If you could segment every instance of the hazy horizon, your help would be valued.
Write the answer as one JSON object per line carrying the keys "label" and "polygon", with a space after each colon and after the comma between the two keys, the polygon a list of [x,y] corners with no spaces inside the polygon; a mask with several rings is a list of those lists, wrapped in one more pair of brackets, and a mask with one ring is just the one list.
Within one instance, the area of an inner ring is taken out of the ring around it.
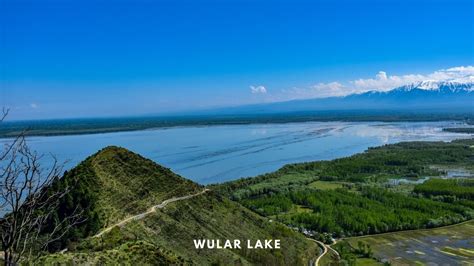
{"label": "hazy horizon", "polygon": [[[11,108],[10,119],[17,120],[154,115],[211,108],[347,95],[371,90],[383,91],[410,83],[428,79],[440,80],[474,75],[474,29],[471,21],[474,2],[466,0],[446,1],[377,1],[373,0],[332,2],[328,1],[228,1],[224,3],[213,1],[142,1],[131,4],[127,1],[116,3],[85,1],[78,2],[49,0],[46,4],[26,0],[22,1],[4,0],[0,12],[0,105]],[[457,36],[462,36],[464,41],[452,41]]]}

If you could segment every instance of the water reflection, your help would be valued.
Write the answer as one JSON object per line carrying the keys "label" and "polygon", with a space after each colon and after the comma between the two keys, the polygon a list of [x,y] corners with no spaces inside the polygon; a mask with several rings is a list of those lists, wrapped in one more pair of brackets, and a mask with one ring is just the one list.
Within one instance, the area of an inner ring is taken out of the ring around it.
{"label": "water reflection", "polygon": [[471,135],[441,131],[443,127],[452,126],[454,122],[383,123],[310,122],[306,123],[266,124],[196,127],[182,127],[131,132],[122,132],[103,134],[68,136],[40,137],[29,138],[32,147],[42,153],[50,153],[56,155],[62,161],[69,160],[68,169],[103,147],[110,145],[122,146],[151,159],[186,177],[203,184],[231,180],[241,177],[252,176],[275,170],[288,163],[331,159],[345,156],[364,151],[367,147],[403,141],[422,140],[436,140],[448,141],[457,138],[467,138]]}

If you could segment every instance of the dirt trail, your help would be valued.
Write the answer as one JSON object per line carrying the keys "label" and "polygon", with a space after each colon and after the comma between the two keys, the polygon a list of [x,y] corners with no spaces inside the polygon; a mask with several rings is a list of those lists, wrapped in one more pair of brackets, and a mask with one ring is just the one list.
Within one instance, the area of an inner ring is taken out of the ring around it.
{"label": "dirt trail", "polygon": [[319,255],[314,262],[314,266],[318,266],[319,264],[320,259],[328,252],[328,250],[327,246],[323,243],[317,240],[310,238],[306,238],[309,240],[315,242],[321,247],[323,248],[323,252],[320,254]]}
{"label": "dirt trail", "polygon": [[340,257],[339,253],[335,250],[329,245],[325,244],[322,242],[311,238],[307,238],[307,239],[317,243],[317,244],[323,248],[323,252],[318,256],[314,262],[314,266],[319,266],[319,262],[328,252],[330,250],[333,252],[340,258]]}
{"label": "dirt trail", "polygon": [[94,237],[99,237],[113,229],[114,227],[119,226],[119,227],[133,220],[138,220],[142,219],[148,215],[152,213],[155,213],[157,209],[161,209],[165,207],[169,204],[174,202],[188,199],[205,193],[210,190],[208,189],[204,189],[204,190],[198,193],[184,196],[180,197],[175,197],[168,199],[164,201],[160,204],[150,207],[147,211],[144,212],[127,218],[122,220],[121,221],[102,230],[100,232],[93,236]]}

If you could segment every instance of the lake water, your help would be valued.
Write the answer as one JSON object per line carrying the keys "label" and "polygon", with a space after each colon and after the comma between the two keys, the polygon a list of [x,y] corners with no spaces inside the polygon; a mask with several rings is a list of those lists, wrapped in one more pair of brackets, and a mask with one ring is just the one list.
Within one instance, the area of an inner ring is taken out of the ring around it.
{"label": "lake water", "polygon": [[[470,134],[461,134],[441,131],[443,127],[456,126],[456,122],[438,122],[388,123],[374,122],[366,123],[332,122],[309,122],[305,123],[232,125],[193,127],[180,127],[129,132],[83,135],[43,137],[30,137],[29,142],[33,149],[46,154],[53,154],[61,161],[68,161],[65,168],[70,168],[100,149],[109,145],[114,145],[124,147],[167,167],[185,177],[204,184],[227,181],[243,177],[253,176],[276,170],[286,164],[300,162],[331,159],[347,156],[364,151],[369,147],[403,141],[424,140],[422,141],[437,140],[447,141],[459,138],[469,138]],[[0,142],[8,141],[4,139]]]}

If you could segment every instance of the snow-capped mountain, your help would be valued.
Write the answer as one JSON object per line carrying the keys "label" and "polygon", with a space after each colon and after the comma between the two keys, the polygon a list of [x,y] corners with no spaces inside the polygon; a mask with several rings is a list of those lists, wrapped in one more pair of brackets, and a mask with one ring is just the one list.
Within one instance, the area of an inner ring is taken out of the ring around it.
{"label": "snow-capped mountain", "polygon": [[418,82],[400,87],[387,91],[373,91],[357,94],[353,94],[341,97],[335,97],[310,99],[241,106],[236,107],[211,110],[208,113],[227,115],[232,114],[266,114],[306,112],[345,111],[349,112],[356,111],[372,112],[397,111],[444,113],[451,113],[474,114],[474,77],[470,76],[462,79],[438,81],[430,80]]}
{"label": "snow-capped mountain", "polygon": [[432,80],[428,80],[410,84],[394,89],[398,90],[409,91],[415,89],[426,90],[430,90],[448,92],[460,92],[465,91],[469,92],[474,90],[474,76],[470,76],[462,79],[448,80],[440,81]]}
{"label": "snow-capped mountain", "polygon": [[460,111],[460,110],[474,113],[474,81],[472,77],[459,80],[447,80],[439,81],[427,80],[407,85],[383,92],[372,91],[360,94],[355,94],[346,96],[340,99],[340,103],[345,105],[340,105],[326,106],[329,108],[333,107],[337,109],[346,106],[352,107],[356,109],[373,109],[382,110],[386,109],[395,110],[421,110],[419,109],[429,110]]}

